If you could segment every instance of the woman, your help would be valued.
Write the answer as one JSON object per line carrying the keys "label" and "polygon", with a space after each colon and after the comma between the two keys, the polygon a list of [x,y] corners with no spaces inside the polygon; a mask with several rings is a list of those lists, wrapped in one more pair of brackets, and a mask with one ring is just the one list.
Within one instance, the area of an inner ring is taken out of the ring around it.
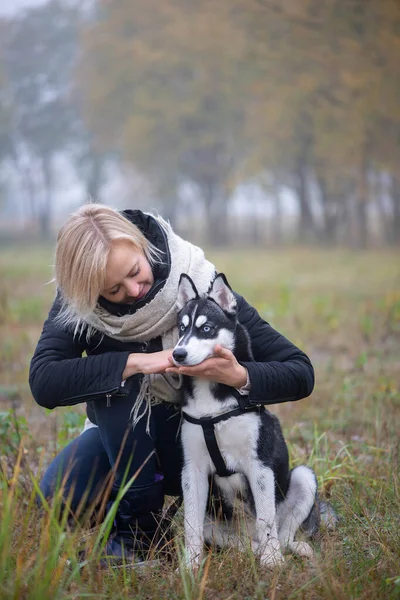
{"label": "woman", "polygon": [[[216,272],[201,250],[177,236],[162,219],[134,210],[119,212],[103,205],[87,204],[71,215],[59,232],[55,258],[55,275],[57,293],[30,365],[30,384],[33,396],[39,405],[49,408],[86,403],[89,426],[54,459],[43,477],[41,488],[45,497],[52,498],[57,482],[63,481],[63,493],[70,498],[72,512],[90,507],[112,469],[114,478],[110,496],[111,503],[124,481],[136,475],[130,488],[118,506],[113,534],[107,543],[106,552],[117,560],[123,556],[136,560],[139,554],[143,558],[155,536],[165,494],[175,496],[181,495],[180,477],[182,457],[179,435],[179,377],[165,372],[171,365],[171,351],[178,337],[176,325],[176,299],[180,273],[188,273],[202,294],[208,290]],[[255,362],[239,364],[231,352],[221,347],[214,357],[195,367],[182,367],[180,371],[229,385],[239,390],[248,404],[270,404],[307,397],[312,391],[314,383],[313,368],[307,356],[264,321],[242,297],[237,294],[239,319],[250,333]]]}

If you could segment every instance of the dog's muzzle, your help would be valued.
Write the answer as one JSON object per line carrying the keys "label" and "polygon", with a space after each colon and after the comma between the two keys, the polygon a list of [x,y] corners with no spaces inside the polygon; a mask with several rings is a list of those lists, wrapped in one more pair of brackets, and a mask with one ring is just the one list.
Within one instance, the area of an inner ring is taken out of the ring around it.
{"label": "dog's muzzle", "polygon": [[174,361],[178,364],[183,364],[188,354],[186,349],[182,347],[178,347],[173,351],[172,356]]}

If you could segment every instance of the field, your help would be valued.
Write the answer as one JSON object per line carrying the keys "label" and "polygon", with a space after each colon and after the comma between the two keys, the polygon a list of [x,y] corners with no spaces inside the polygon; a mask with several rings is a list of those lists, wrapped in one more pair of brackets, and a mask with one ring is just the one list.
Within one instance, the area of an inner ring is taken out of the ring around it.
{"label": "field", "polygon": [[316,370],[316,386],[311,398],[271,408],[280,417],[289,446],[293,464],[306,463],[316,469],[321,495],[332,503],[341,519],[334,531],[324,530],[314,544],[316,555],[311,563],[288,556],[284,566],[275,570],[261,569],[251,554],[232,551],[209,554],[201,570],[193,576],[183,569],[178,539],[176,561],[142,571],[100,570],[94,560],[83,570],[77,569],[76,552],[83,539],[98,541],[98,532],[64,527],[57,520],[57,506],[39,514],[34,498],[37,477],[54,454],[79,433],[84,418],[82,406],[48,412],[35,405],[27,384],[29,361],[55,291],[51,279],[52,252],[50,248],[0,249],[0,600],[105,598],[248,599],[326,598],[331,600],[400,598],[399,442],[400,412],[400,263],[398,250],[358,252],[300,249],[272,251],[213,251],[208,254],[237,290],[276,328],[310,355]]}

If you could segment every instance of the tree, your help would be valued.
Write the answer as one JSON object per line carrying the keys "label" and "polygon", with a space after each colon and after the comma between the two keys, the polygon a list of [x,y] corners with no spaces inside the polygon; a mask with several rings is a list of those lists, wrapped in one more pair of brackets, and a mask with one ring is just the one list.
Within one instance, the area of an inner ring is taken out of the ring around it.
{"label": "tree", "polygon": [[243,150],[239,150],[244,113],[241,104],[240,90],[236,85],[242,50],[242,36],[232,22],[229,3],[215,3],[208,0],[201,3],[167,0],[161,3],[151,0],[130,2],[106,2],[100,2],[101,19],[87,31],[80,81],[85,94],[88,126],[95,132],[97,142],[102,149],[112,146],[128,161],[134,164],[152,179],[158,181],[160,189],[169,189],[168,197],[175,193],[180,182],[189,181],[196,185],[205,206],[213,242],[223,238],[224,228],[216,232],[215,225],[226,218],[226,204],[236,166]]}
{"label": "tree", "polygon": [[25,11],[8,22],[2,41],[7,97],[12,110],[9,134],[9,154],[24,186],[31,211],[31,220],[38,223],[43,236],[48,236],[52,217],[56,184],[55,177],[55,160],[61,154],[67,155],[74,164],[78,174],[86,189],[86,198],[98,199],[106,168],[111,154],[102,152],[94,147],[92,134],[86,127],[82,118],[80,92],[75,88],[74,71],[80,48],[80,26],[91,16],[83,13],[79,4],[52,0],[46,4]]}
{"label": "tree", "polygon": [[[330,241],[337,240],[340,228],[347,227],[348,239],[360,246],[366,246],[368,236],[367,209],[371,199],[369,180],[378,138],[383,133],[382,120],[389,113],[392,126],[396,128],[400,103],[398,82],[400,61],[399,42],[400,6],[393,0],[377,3],[370,0],[322,0],[316,3],[311,0],[278,3],[272,0],[258,1],[244,4],[237,0],[243,9],[244,23],[253,36],[252,52],[255,98],[249,105],[249,125],[256,143],[252,145],[249,166],[286,173],[286,181],[295,191],[299,205],[299,235],[304,237],[317,228],[310,205],[310,183],[317,182],[322,216],[321,238]],[[382,115],[383,99],[386,105]]]}
{"label": "tree", "polygon": [[207,214],[211,241],[224,238],[214,227],[227,221],[229,198],[234,187],[246,180],[272,181],[278,217],[280,191],[289,186],[298,202],[298,239],[320,239],[333,244],[346,236],[349,242],[361,247],[369,243],[369,208],[375,203],[370,185],[371,173],[386,170],[393,175],[391,214],[397,218],[397,150],[388,151],[397,144],[399,125],[399,45],[400,7],[395,0],[377,3],[370,0],[284,0],[228,0],[199,2],[179,0],[100,0],[98,21],[86,30],[79,78],[84,95],[86,124],[93,132],[96,149],[113,149],[127,162],[135,165],[164,191],[172,215],[177,190],[183,180],[197,189]]}
{"label": "tree", "polygon": [[[28,179],[27,186],[31,191],[33,217],[39,221],[42,234],[48,237],[52,211],[54,180],[53,164],[56,154],[67,147],[70,140],[70,127],[73,114],[68,95],[70,83],[69,74],[75,57],[76,47],[76,9],[65,6],[56,0],[25,12],[20,16],[9,22],[3,48],[9,95],[13,108],[12,135],[13,158],[18,170]],[[39,173],[40,184],[36,182]]]}

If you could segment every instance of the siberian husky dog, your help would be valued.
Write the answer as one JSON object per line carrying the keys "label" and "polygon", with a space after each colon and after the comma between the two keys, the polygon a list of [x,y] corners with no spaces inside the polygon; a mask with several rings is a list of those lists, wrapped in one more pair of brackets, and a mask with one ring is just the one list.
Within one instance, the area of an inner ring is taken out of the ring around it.
{"label": "siberian husky dog", "polygon": [[[182,427],[181,433],[184,456],[182,479],[184,506],[186,556],[189,566],[196,567],[201,563],[204,542],[213,542],[220,546],[235,544],[243,549],[246,543],[240,535],[234,533],[234,517],[239,498],[248,541],[264,566],[275,566],[283,562],[283,552],[287,550],[310,558],[314,552],[306,541],[294,541],[299,529],[311,535],[318,529],[319,519],[316,476],[306,465],[289,470],[288,451],[278,419],[261,405],[246,409],[239,393],[229,386],[202,379],[183,376]],[[208,294],[199,296],[193,281],[182,273],[178,291],[178,323],[180,338],[173,351],[173,359],[176,365],[194,366],[213,356],[217,343],[232,351],[239,362],[253,360],[249,335],[238,321],[236,299],[223,274],[217,275]],[[208,500],[217,493],[219,498],[219,515],[207,512]]]}

